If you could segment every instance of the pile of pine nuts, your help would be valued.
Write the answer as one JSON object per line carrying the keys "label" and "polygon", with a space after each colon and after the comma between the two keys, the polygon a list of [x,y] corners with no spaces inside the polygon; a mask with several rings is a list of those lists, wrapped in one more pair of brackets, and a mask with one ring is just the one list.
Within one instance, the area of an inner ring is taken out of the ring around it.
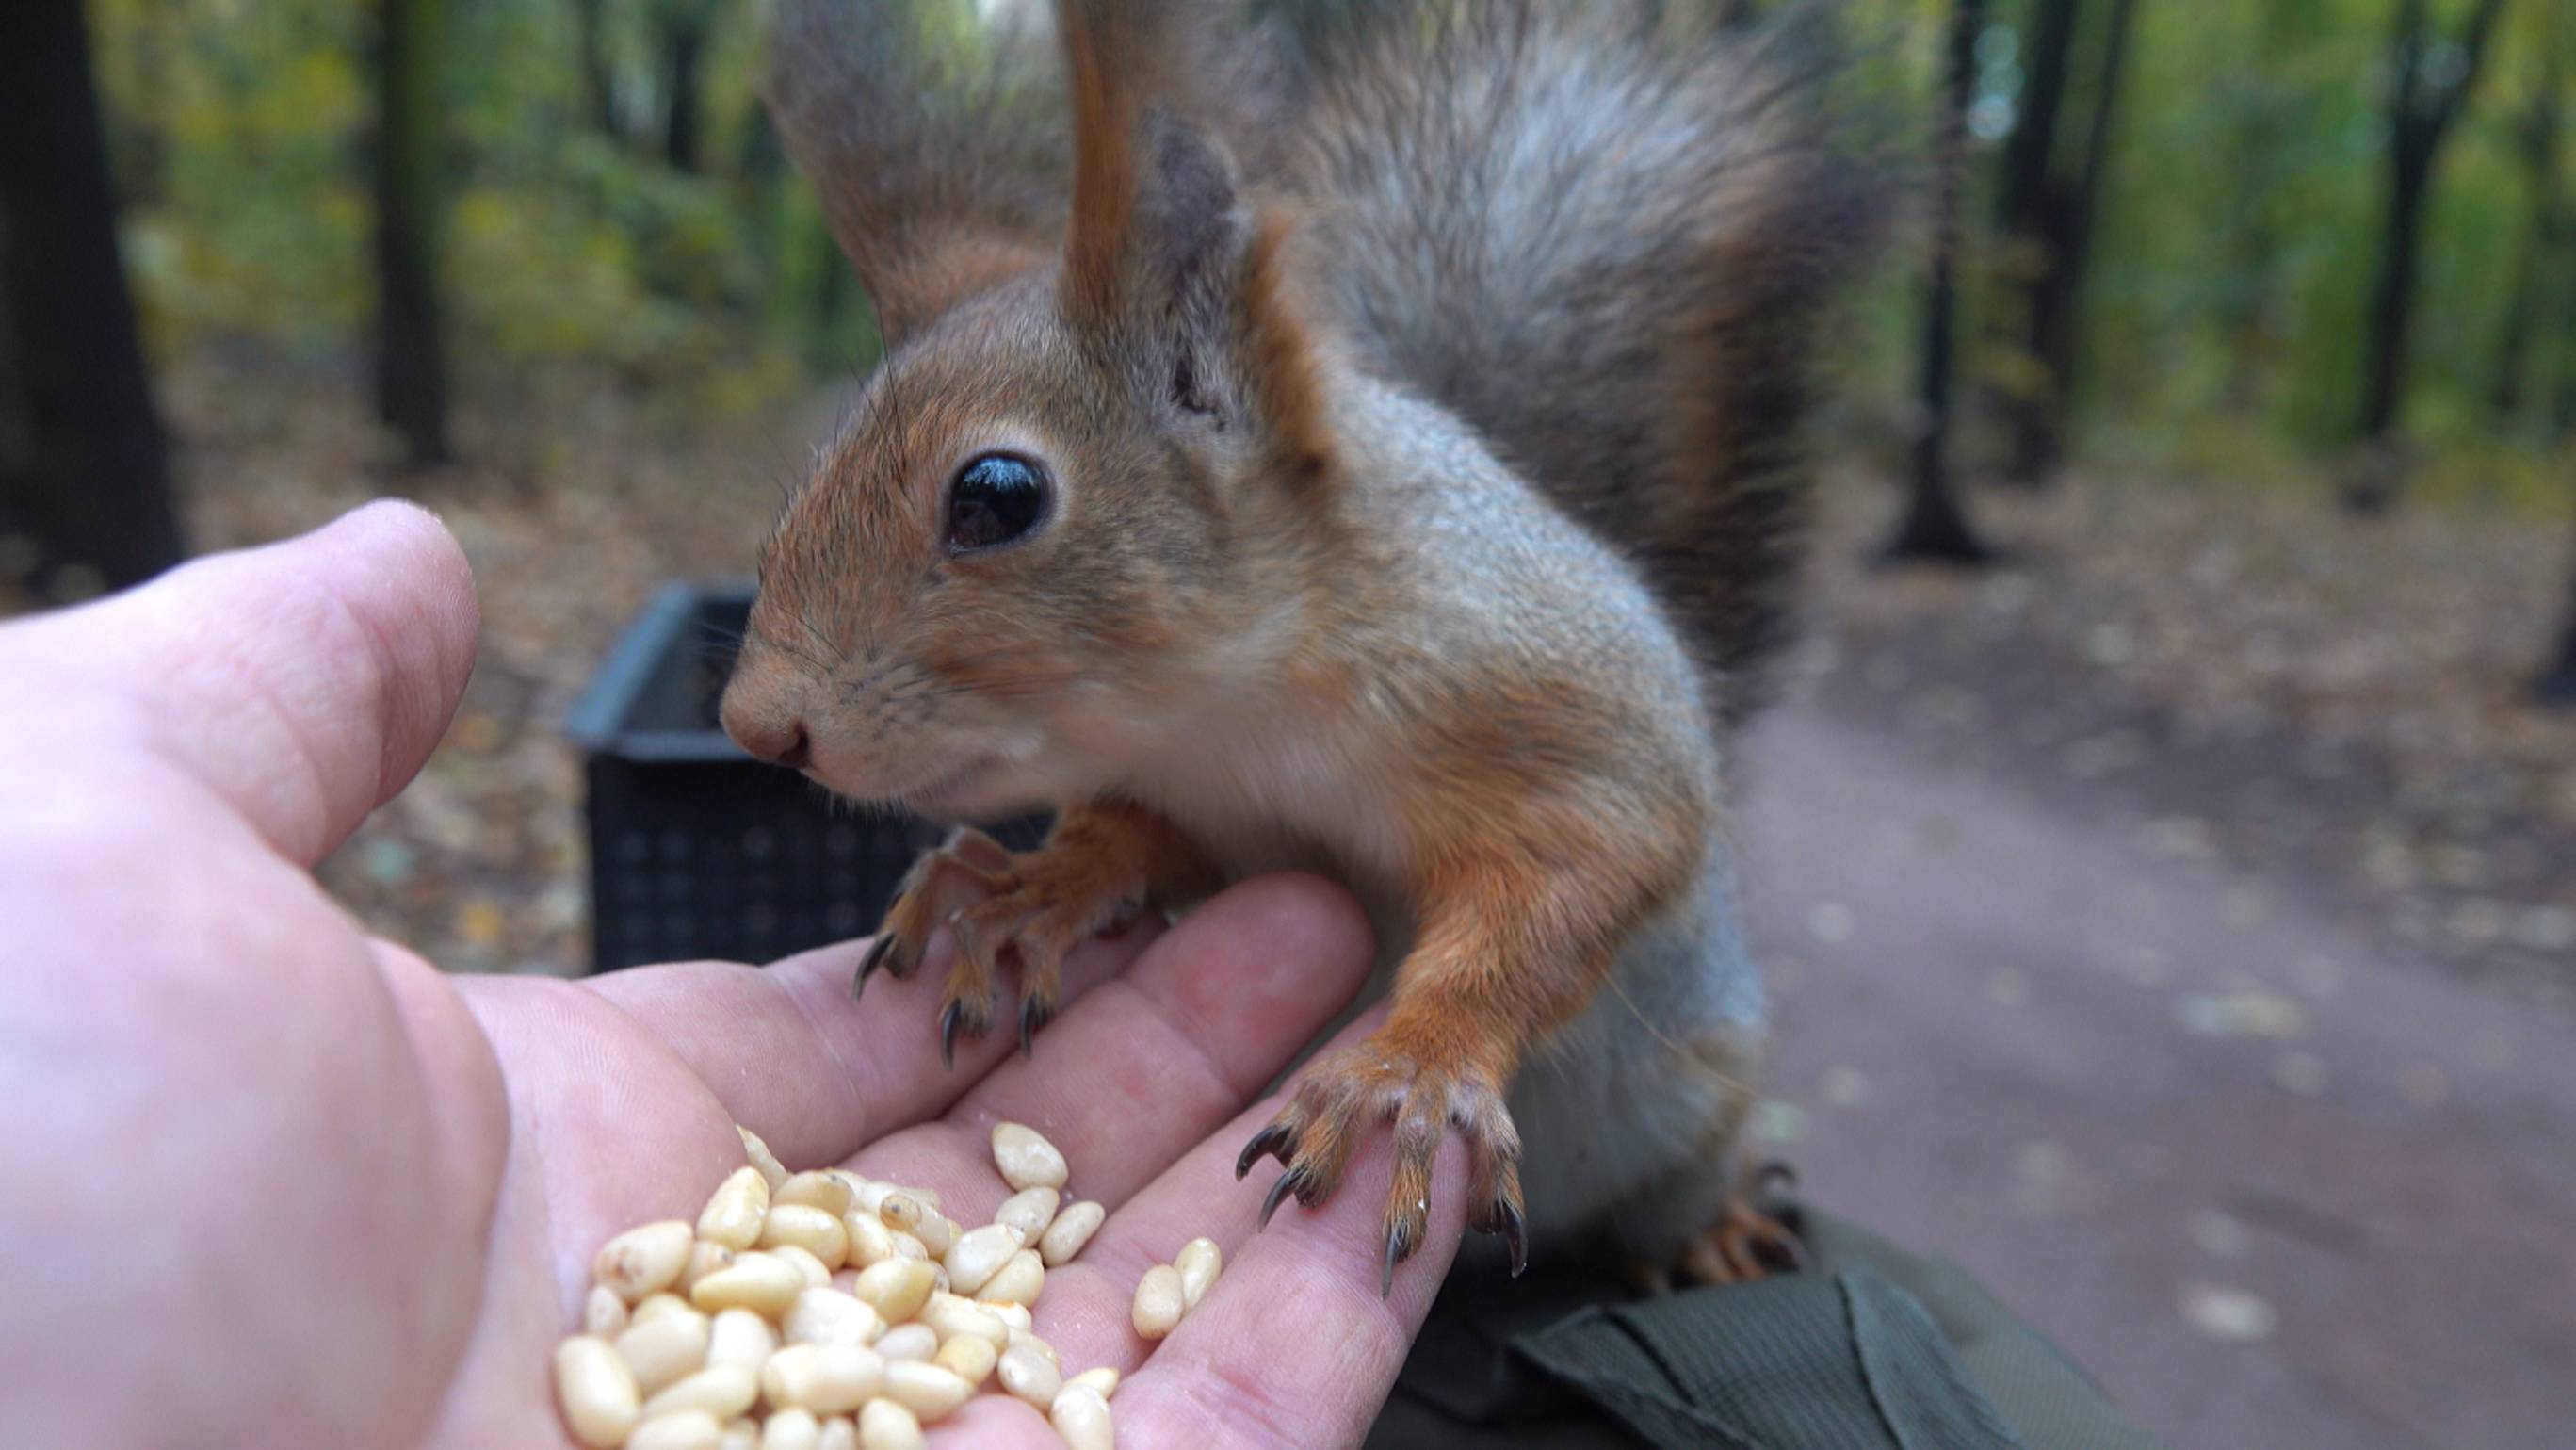
{"label": "pile of pine nuts", "polygon": [[[1003,1122],[992,1130],[993,1159],[1013,1191],[988,1225],[968,1229],[942,1215],[939,1195],[830,1169],[789,1174],[755,1133],[740,1128],[749,1163],[718,1186],[693,1224],[675,1218],[619,1233],[596,1255],[581,1330],[559,1344],[553,1361],[558,1405],[574,1441],[593,1450],[919,1450],[925,1426],[952,1413],[988,1383],[1044,1413],[1071,1450],[1113,1450],[1110,1401],[1119,1374],[1106,1366],[1066,1377],[1055,1349],[1033,1332],[1032,1310],[1049,1271],[1075,1258],[1106,1218],[1101,1204],[1061,1201],[1068,1168],[1058,1149],[1029,1127]],[[1142,1277],[1131,1314],[1139,1335],[1159,1341],[1197,1301],[1222,1264],[1216,1244],[1199,1238]]]}

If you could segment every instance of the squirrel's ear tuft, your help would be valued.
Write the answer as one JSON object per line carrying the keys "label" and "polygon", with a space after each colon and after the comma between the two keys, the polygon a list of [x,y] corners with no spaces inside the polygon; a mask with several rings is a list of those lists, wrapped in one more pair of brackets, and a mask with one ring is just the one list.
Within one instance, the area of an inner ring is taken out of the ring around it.
{"label": "squirrel's ear tuft", "polygon": [[1117,339],[1128,352],[1138,344],[1158,344],[1169,355],[1150,360],[1159,375],[1175,379],[1186,404],[1209,412],[1236,320],[1252,221],[1224,144],[1181,110],[1193,41],[1184,7],[1116,0],[1069,0],[1061,21],[1074,113],[1074,173],[1059,305],[1069,323]]}
{"label": "squirrel's ear tuft", "polygon": [[1132,386],[1159,405],[1198,416],[1287,462],[1301,478],[1324,469],[1311,347],[1295,300],[1285,244],[1294,218],[1275,203],[1257,208],[1229,141],[1252,125],[1241,91],[1257,92],[1262,82],[1216,57],[1218,37],[1200,7],[1177,0],[1065,0],[1060,15],[1074,119],[1074,172],[1058,305],[1067,323],[1101,339],[1103,354],[1120,360]]}

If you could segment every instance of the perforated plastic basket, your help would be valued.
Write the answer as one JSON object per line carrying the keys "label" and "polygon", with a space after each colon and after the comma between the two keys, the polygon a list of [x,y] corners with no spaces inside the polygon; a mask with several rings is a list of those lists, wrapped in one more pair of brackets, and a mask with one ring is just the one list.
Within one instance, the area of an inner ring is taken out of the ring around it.
{"label": "perforated plastic basket", "polygon": [[[942,828],[916,818],[856,811],[794,773],[750,759],[722,732],[717,711],[733,648],[743,629],[753,591],[748,581],[666,584],[637,616],[567,716],[566,733],[585,752],[595,970],[698,957],[761,962],[873,930],[896,885],[918,852],[942,839]],[[1029,819],[995,831],[1008,843],[1024,847],[1043,837],[1044,821]]]}

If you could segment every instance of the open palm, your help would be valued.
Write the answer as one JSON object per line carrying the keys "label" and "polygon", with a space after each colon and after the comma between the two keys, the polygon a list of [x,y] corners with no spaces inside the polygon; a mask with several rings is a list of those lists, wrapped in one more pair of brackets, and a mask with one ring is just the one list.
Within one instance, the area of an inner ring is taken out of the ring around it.
{"label": "open palm", "polygon": [[[445,725],[470,666],[476,624],[470,579],[451,539],[416,509],[379,505],[289,545],[203,561],[129,596],[0,631],[0,1103],[0,1251],[15,1281],[0,1314],[0,1444],[560,1445],[548,1384],[549,1349],[572,1323],[595,1248],[619,1228],[695,1210],[742,1154],[733,1123],[757,1130],[791,1168],[833,1165],[937,1189],[961,1223],[983,1222],[1006,1194],[985,1146],[996,1118],[1036,1124],[1066,1151],[1075,1192],[1113,1210],[1081,1259],[1051,1274],[1036,1320],[1071,1369],[1116,1366],[1119,1438],[1130,1446],[1336,1445],[1356,1442],[1383,1397],[1452,1251],[1463,1215],[1455,1164],[1438,1178],[1434,1242],[1381,1301],[1374,1196],[1350,1193],[1253,1236],[1259,1193],[1234,1182],[1232,1156],[1271,1111],[1252,1099],[1355,991],[1369,963],[1366,930],[1348,901],[1322,882],[1281,877],[1236,888],[1165,932],[1149,924],[1079,951],[1067,967],[1068,1010],[1024,1061],[996,1036],[941,1069],[932,1026],[941,964],[848,1001],[858,943],[759,969],[710,963],[641,969],[586,983],[445,977],[401,947],[368,937],[311,880],[307,868],[413,774]],[[1201,1306],[1159,1347],[1137,1340],[1126,1319],[1137,1275],[1201,1234],[1224,1246],[1229,1268]],[[986,1394],[940,1426],[933,1443],[1054,1444],[1041,1417],[1009,1397]]]}

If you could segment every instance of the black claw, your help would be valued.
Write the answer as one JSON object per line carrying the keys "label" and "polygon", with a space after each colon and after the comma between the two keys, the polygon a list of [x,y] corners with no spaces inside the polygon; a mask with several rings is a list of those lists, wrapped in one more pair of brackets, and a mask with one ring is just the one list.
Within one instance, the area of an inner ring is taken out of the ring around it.
{"label": "black claw", "polygon": [[1239,1155],[1236,1170],[1238,1181],[1246,1177],[1252,1166],[1264,1156],[1279,1155],[1284,1163],[1286,1159],[1283,1151],[1294,1138],[1293,1130],[1283,1123],[1274,1123],[1260,1131]]}
{"label": "black claw", "polygon": [[1393,1276],[1397,1264],[1410,1256],[1413,1248],[1409,1222],[1400,1221],[1388,1227],[1381,1283],[1381,1298],[1391,1297]]}
{"label": "black claw", "polygon": [[1293,1189],[1299,1190],[1300,1202],[1304,1201],[1301,1185],[1303,1170],[1292,1167],[1281,1174],[1265,1197],[1258,1219],[1258,1229],[1265,1229],[1277,1208]]}
{"label": "black claw", "polygon": [[1508,1202],[1498,1202],[1495,1208],[1495,1227],[1490,1231],[1497,1232],[1503,1238],[1509,1252],[1511,1277],[1517,1278],[1525,1271],[1527,1264],[1527,1250],[1525,1221],[1519,1208]]}
{"label": "black claw", "polygon": [[1025,1057],[1033,1057],[1033,1038],[1036,1032],[1048,1024],[1054,1015],[1052,1006],[1034,996],[1023,998],[1018,1025],[1020,1047]]}
{"label": "black claw", "polygon": [[877,938],[863,958],[855,973],[852,984],[852,996],[855,1001],[860,996],[869,977],[883,965],[897,939],[896,934],[885,930]]}
{"label": "black claw", "polygon": [[954,1063],[954,1044],[963,1014],[962,1003],[951,1001],[943,1010],[940,1020],[940,1043],[943,1065],[947,1069],[953,1071]]}

